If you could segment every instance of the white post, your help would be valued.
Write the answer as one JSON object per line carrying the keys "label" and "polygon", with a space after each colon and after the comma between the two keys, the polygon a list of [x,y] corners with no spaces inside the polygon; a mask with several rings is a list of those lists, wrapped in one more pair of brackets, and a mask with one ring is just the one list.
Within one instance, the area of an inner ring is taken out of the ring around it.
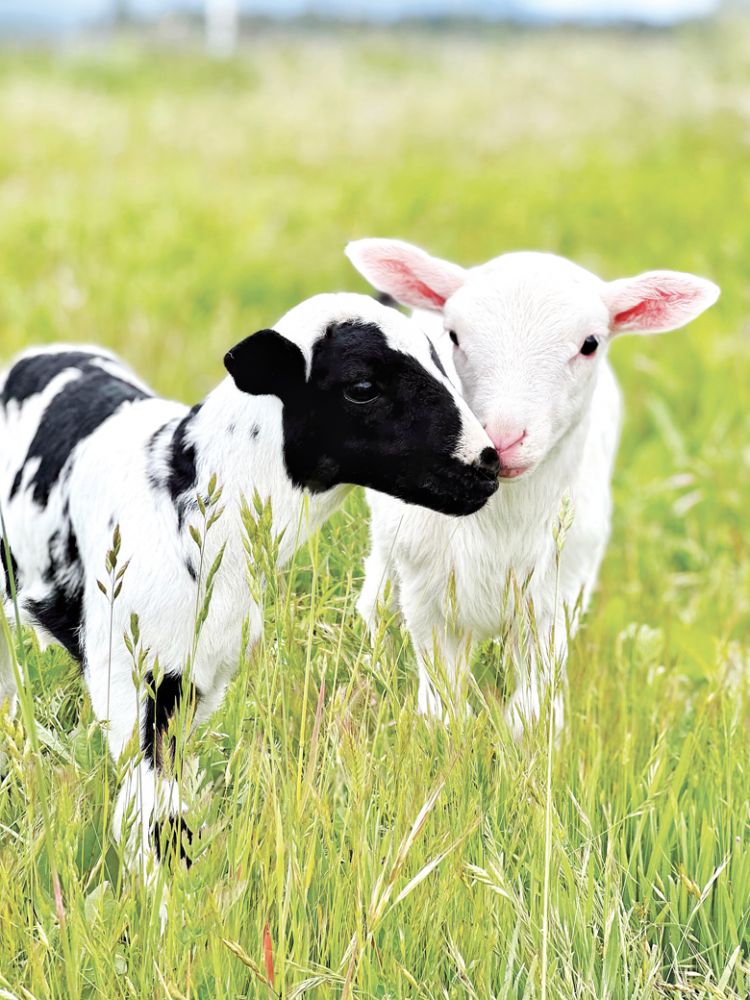
{"label": "white post", "polygon": [[227,58],[235,52],[237,44],[239,23],[238,0],[205,0],[206,38],[206,43],[209,53],[220,58]]}

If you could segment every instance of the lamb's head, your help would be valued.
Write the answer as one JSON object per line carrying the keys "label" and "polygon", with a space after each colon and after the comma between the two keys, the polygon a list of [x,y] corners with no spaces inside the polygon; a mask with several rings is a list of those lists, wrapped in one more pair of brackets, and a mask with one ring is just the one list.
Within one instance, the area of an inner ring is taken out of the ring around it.
{"label": "lamb's head", "polygon": [[682,327],[716,301],[720,289],[708,280],[681,272],[655,271],[607,283],[569,260],[549,254],[532,252],[509,253],[469,270],[428,255],[417,247],[394,240],[365,239],[349,244],[346,255],[373,285],[407,306],[442,313],[443,327],[437,349],[447,358],[450,351],[466,398],[497,449],[504,479],[518,478],[534,469],[579,421],[593,393],[596,374],[612,338],[623,332],[658,333]]}
{"label": "lamb's head", "polygon": [[342,293],[315,296],[289,311],[272,330],[259,331],[229,351],[224,362],[238,389],[250,394],[275,396],[282,403],[283,456],[288,475],[296,485],[318,493],[343,483],[362,485],[447,514],[469,514],[479,509],[496,490],[499,461],[487,434],[446,375],[430,341],[408,318],[366,296]]}

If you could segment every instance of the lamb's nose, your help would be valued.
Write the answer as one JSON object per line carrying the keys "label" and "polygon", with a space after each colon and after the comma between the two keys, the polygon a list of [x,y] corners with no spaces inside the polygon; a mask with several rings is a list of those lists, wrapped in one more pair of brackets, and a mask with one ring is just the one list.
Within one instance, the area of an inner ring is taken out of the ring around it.
{"label": "lamb's nose", "polygon": [[497,431],[492,428],[488,427],[486,429],[489,436],[494,445],[501,462],[504,465],[510,464],[512,459],[516,456],[522,445],[526,437],[526,430]]}
{"label": "lamb's nose", "polygon": [[500,468],[500,459],[495,449],[487,446],[481,453],[478,460],[478,465],[481,470],[494,477],[498,475]]}

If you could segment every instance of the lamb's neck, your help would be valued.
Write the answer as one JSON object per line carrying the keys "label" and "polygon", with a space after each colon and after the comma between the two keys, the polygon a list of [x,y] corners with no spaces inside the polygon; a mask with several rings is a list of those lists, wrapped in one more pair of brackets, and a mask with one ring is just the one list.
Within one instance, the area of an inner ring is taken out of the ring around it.
{"label": "lamb's neck", "polygon": [[554,446],[539,465],[526,477],[500,485],[500,489],[488,506],[503,512],[502,516],[514,523],[536,524],[540,531],[547,532],[549,524],[558,516],[563,495],[570,490],[575,504],[575,487],[578,482],[584,460],[586,440],[589,432],[591,417],[591,401],[587,402],[579,418]]}
{"label": "lamb's neck", "polygon": [[295,486],[288,476],[283,455],[283,413],[281,400],[271,396],[252,396],[237,389],[230,378],[226,378],[205,400],[195,416],[192,439],[195,443],[195,461],[198,482],[202,489],[214,474],[223,491],[222,502],[229,516],[223,519],[227,533],[235,528],[243,498],[251,504],[256,491],[264,502],[270,499],[273,516],[273,534],[285,531],[278,558],[283,562],[291,556],[296,543],[300,544],[324,522],[342,502],[349,488],[340,486],[319,494],[309,493]]}
{"label": "lamb's neck", "polygon": [[553,492],[557,489],[561,492],[573,485],[577,479],[579,471],[584,460],[585,445],[589,430],[591,415],[591,402],[588,400],[578,420],[566,432],[551,450],[549,454],[541,464],[538,471],[545,479],[548,488]]}

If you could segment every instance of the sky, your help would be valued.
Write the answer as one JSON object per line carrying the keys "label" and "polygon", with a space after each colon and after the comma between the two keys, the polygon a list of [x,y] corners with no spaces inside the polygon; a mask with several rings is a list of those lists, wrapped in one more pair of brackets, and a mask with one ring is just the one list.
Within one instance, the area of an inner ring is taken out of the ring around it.
{"label": "sky", "polygon": [[710,14],[719,5],[713,0],[608,0],[530,0],[524,5],[528,10],[554,16],[578,16],[582,17],[601,16],[607,14],[611,16],[628,16],[657,21],[667,21]]}
{"label": "sky", "polygon": [[[692,17],[709,14],[717,8],[719,0],[238,0],[242,9],[256,14],[289,16],[310,11],[321,14],[389,20],[402,16],[466,14],[494,17],[511,15],[521,18],[600,20],[628,18],[656,23],[669,23]],[[115,6],[114,0],[0,0],[0,28],[18,26],[63,27],[107,16]],[[200,0],[129,0],[130,8],[139,13],[157,15],[170,8],[196,9],[201,6]]]}

